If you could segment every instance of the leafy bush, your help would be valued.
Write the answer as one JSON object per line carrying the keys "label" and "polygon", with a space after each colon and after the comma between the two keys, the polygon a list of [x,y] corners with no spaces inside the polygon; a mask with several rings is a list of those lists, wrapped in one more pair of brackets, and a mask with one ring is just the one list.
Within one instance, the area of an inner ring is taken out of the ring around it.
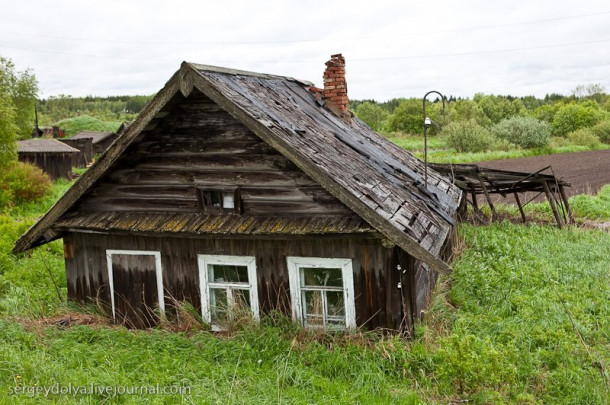
{"label": "leafy bush", "polygon": [[591,129],[594,135],[598,137],[601,142],[608,144],[610,144],[610,118],[599,123],[593,127]]}
{"label": "leafy bush", "polygon": [[567,137],[572,143],[577,145],[584,146],[592,147],[598,145],[600,142],[599,138],[596,136],[590,128],[583,128],[569,133]]}
{"label": "leafy bush", "polygon": [[421,100],[415,99],[409,99],[401,102],[399,105],[390,116],[388,122],[388,130],[394,132],[402,132],[412,134],[418,134],[423,132],[423,108]]}
{"label": "leafy bush", "polygon": [[488,128],[492,123],[483,110],[480,105],[473,101],[468,99],[458,100],[449,104],[448,108],[450,117],[452,121],[462,121],[475,120],[477,124]]}
{"label": "leafy bush", "polygon": [[554,135],[559,136],[565,136],[569,133],[579,129],[593,126],[603,119],[604,113],[597,104],[585,103],[576,104],[575,102],[564,106],[559,109],[554,117],[553,122]]}
{"label": "leafy bush", "polygon": [[461,152],[479,152],[492,149],[497,142],[497,140],[489,130],[482,126],[476,123],[476,121],[471,119],[472,120],[454,122],[448,125],[444,130],[445,135],[447,135],[447,141],[450,146]]}
{"label": "leafy bush", "polygon": [[21,204],[39,199],[43,196],[50,190],[52,183],[40,168],[34,166],[23,162],[17,162],[15,165],[0,175],[0,188],[2,191],[0,194],[0,203],[7,205],[11,202]]}
{"label": "leafy bush", "polygon": [[510,100],[507,98],[502,96],[488,95],[477,93],[474,97],[474,101],[478,104],[486,116],[495,124],[510,117],[517,116],[523,116],[527,114],[527,110],[523,104],[519,99]]}
{"label": "leafy bush", "polygon": [[549,144],[551,137],[551,133],[549,125],[535,118],[515,116],[504,120],[497,124],[492,129],[492,133],[497,137],[508,141],[516,145],[526,148],[544,147]]}
{"label": "leafy bush", "polygon": [[363,121],[376,131],[378,131],[382,129],[389,115],[387,111],[378,105],[371,102],[365,102],[359,105],[355,110],[355,114],[359,119]]}

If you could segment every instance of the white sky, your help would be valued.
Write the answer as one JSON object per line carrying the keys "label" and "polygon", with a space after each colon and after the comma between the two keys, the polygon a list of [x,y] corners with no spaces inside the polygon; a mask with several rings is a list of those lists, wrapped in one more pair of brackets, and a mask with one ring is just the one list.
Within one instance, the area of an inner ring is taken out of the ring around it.
{"label": "white sky", "polygon": [[11,58],[19,70],[31,68],[38,78],[42,97],[63,94],[78,96],[92,95],[149,94],[159,91],[184,60],[192,62],[284,75],[310,80],[320,86],[324,63],[332,53],[345,55],[349,95],[351,99],[371,98],[382,101],[396,97],[420,97],[430,90],[437,90],[447,95],[470,97],[477,92],[500,94],[543,96],[547,93],[569,94],[578,84],[600,83],[610,92],[610,0],[450,0],[400,1],[366,0],[238,1],[76,0],[0,0],[0,55]]}

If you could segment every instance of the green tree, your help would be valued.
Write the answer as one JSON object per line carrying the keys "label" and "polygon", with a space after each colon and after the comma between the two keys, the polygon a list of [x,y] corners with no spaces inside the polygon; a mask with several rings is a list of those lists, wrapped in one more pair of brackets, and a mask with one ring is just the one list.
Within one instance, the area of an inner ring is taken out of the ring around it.
{"label": "green tree", "polygon": [[565,136],[569,133],[582,128],[592,127],[606,117],[607,113],[601,109],[597,103],[593,101],[584,101],[586,102],[577,103],[573,102],[565,105],[560,108],[555,115],[553,121],[553,125],[554,135],[559,136]]}
{"label": "green tree", "polygon": [[527,110],[521,100],[517,99],[510,100],[506,97],[493,95],[485,95],[480,93],[476,93],[473,100],[479,105],[485,114],[491,121],[494,125],[505,119],[515,116],[527,116]]}
{"label": "green tree", "polygon": [[388,119],[389,113],[377,104],[368,101],[361,104],[356,108],[355,113],[356,116],[367,124],[376,131],[382,130],[387,119]]}
{"label": "green tree", "polygon": [[482,108],[477,103],[472,100],[464,99],[449,104],[449,112],[450,120],[454,122],[457,121],[468,121],[473,120],[479,125],[487,127],[491,126],[491,120],[486,115]]}
{"label": "green tree", "polygon": [[16,71],[14,64],[10,59],[0,57],[0,91],[6,95],[1,102],[10,104],[14,112],[13,117],[14,128],[17,138],[22,139],[29,138],[33,129],[34,121],[34,111],[38,90],[38,85],[34,74],[28,70],[21,72]]}
{"label": "green tree", "polygon": [[408,99],[401,102],[394,110],[394,111],[390,116],[388,122],[388,129],[393,132],[402,132],[412,134],[418,134],[423,132],[423,110],[422,101],[419,99]]}
{"label": "green tree", "polygon": [[5,168],[17,159],[16,145],[15,140],[16,131],[15,120],[15,113],[14,106],[10,97],[1,86],[0,89],[0,168]]}

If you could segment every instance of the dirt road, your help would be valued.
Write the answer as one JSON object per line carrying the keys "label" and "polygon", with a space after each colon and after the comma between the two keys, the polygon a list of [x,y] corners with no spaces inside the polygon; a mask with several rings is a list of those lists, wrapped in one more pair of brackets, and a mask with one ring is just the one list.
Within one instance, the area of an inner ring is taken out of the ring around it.
{"label": "dirt road", "polygon": [[[534,172],[550,165],[556,176],[572,184],[572,187],[567,188],[566,192],[570,195],[586,193],[589,194],[595,194],[604,184],[610,184],[610,150],[601,150],[596,151],[569,153],[540,156],[494,161],[480,162],[479,166],[496,169],[526,172]],[[543,173],[550,173],[550,171],[546,171]]]}

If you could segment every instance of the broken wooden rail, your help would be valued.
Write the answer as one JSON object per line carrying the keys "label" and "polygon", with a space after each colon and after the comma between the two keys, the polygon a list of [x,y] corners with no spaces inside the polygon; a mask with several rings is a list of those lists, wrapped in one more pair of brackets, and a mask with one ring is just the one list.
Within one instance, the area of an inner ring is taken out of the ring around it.
{"label": "broken wooden rail", "polygon": [[[478,206],[477,195],[484,195],[491,211],[491,220],[498,216],[491,195],[500,195],[505,198],[510,195],[514,197],[523,221],[527,221],[523,208],[533,200],[543,193],[548,201],[557,225],[561,228],[563,224],[573,223],[574,221],[565,190],[571,184],[555,176],[550,165],[532,173],[527,173],[485,168],[472,164],[444,164],[430,163],[430,167],[448,177],[465,192],[465,201],[473,207],[476,219],[483,222],[479,215],[483,215]],[[518,195],[528,192],[539,193],[523,203]],[[550,170],[551,174],[545,174],[545,172]]]}

